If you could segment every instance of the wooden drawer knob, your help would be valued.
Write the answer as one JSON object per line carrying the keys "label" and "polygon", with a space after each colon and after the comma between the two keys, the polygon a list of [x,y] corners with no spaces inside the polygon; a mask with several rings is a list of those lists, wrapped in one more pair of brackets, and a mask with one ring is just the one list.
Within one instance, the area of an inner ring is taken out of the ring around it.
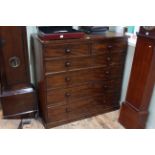
{"label": "wooden drawer knob", "polygon": [[70,93],[66,92],[65,95],[66,97],[70,97],[72,95]]}
{"label": "wooden drawer knob", "polygon": [[104,105],[106,102],[105,98],[103,101]]}
{"label": "wooden drawer knob", "polygon": [[66,50],[65,48],[65,53],[69,54],[70,52],[71,54],[71,49],[67,48]]}
{"label": "wooden drawer knob", "polygon": [[71,80],[71,78],[69,77],[65,77],[65,81],[68,82],[72,81]]}
{"label": "wooden drawer knob", "polygon": [[70,67],[71,66],[71,62],[67,61],[66,63],[65,61],[65,66],[68,67]]}
{"label": "wooden drawer knob", "polygon": [[108,49],[111,49],[113,46],[112,45],[108,45]]}
{"label": "wooden drawer knob", "polygon": [[107,58],[107,61],[111,61],[111,57],[109,55]]}
{"label": "wooden drawer knob", "polygon": [[107,91],[108,87],[107,85],[102,86],[105,88],[103,89],[106,89]]}
{"label": "wooden drawer knob", "polygon": [[105,74],[108,75],[110,74],[110,71],[105,71]]}

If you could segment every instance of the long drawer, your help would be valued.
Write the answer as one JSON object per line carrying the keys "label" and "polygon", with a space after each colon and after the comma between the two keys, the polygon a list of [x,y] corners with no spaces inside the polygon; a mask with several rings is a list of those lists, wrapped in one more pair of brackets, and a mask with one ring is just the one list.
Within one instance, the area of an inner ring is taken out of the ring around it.
{"label": "long drawer", "polygon": [[48,91],[47,92],[47,105],[58,105],[63,104],[66,99],[68,103],[72,102],[80,98],[87,97],[95,96],[98,95],[102,95],[106,93],[114,92],[118,92],[121,88],[121,79],[116,79],[118,80],[105,81],[99,82],[95,82],[89,83],[82,85],[74,87],[62,89],[56,89]]}
{"label": "long drawer", "polygon": [[90,45],[87,43],[79,43],[81,42],[72,44],[71,43],[65,44],[47,45],[44,48],[44,57],[48,57],[49,59],[49,57],[54,58],[64,57],[68,57],[83,56],[90,55]]}
{"label": "long drawer", "polygon": [[90,97],[81,98],[75,101],[70,103],[67,105],[56,106],[48,107],[47,109],[48,121],[51,122],[61,122],[65,121],[69,119],[75,119],[82,116],[87,116],[88,114],[101,112],[107,109],[108,108],[112,107],[119,106],[119,96],[120,95],[111,93],[112,94],[105,95],[101,95]]}
{"label": "long drawer", "polygon": [[96,81],[100,81],[114,79],[122,76],[122,71],[123,73],[122,67],[124,66],[115,66],[117,67],[106,68],[102,67],[100,68],[86,69],[78,71],[74,71],[67,73],[60,73],[52,75],[50,75],[46,77],[47,89],[66,87],[71,86],[78,85],[82,83]]}
{"label": "long drawer", "polygon": [[45,70],[46,74],[50,73],[66,71],[74,70],[83,68],[87,68],[95,66],[101,66],[114,65],[118,65],[123,63],[125,58],[125,56],[124,52],[120,52],[116,53],[113,53],[101,55],[95,56],[91,56],[75,58],[69,58],[55,59],[53,60],[49,59],[45,59]]}

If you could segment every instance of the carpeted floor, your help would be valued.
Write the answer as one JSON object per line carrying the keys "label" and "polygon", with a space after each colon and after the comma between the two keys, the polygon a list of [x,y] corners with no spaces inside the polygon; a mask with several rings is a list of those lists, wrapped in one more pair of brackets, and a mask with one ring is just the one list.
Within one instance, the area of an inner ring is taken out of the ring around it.
{"label": "carpeted floor", "polygon": [[[56,129],[121,129],[123,128],[117,120],[118,120],[119,111],[116,111],[112,112],[104,114],[89,118],[85,119],[70,123],[60,126],[53,128]],[[21,121],[22,120],[8,120],[2,119],[2,111],[0,108],[0,129],[17,129]],[[29,119],[30,123],[31,124],[24,125],[23,128],[26,129],[44,129],[44,127],[41,121],[41,119],[35,120],[37,119]]]}

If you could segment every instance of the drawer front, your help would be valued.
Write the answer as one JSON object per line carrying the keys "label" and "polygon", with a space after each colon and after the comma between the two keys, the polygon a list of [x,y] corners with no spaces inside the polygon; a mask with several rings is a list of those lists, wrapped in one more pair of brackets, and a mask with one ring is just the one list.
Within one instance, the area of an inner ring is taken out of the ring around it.
{"label": "drawer front", "polygon": [[122,51],[126,50],[127,46],[127,42],[125,40],[119,39],[118,40],[104,41],[100,41],[96,42],[93,46],[92,53],[95,54],[101,54],[106,53],[111,51],[116,52],[121,51],[119,52],[124,52]]}
{"label": "drawer front", "polygon": [[97,80],[98,81],[107,80],[120,77],[122,76],[122,66],[118,66],[110,69],[108,68],[98,68],[83,70],[79,71],[75,71],[63,74],[63,73],[51,75],[46,77],[47,85],[47,89],[57,88],[60,87],[64,87],[77,85],[79,84]]}
{"label": "drawer front", "polygon": [[47,91],[47,105],[58,105],[65,104],[66,103],[65,99],[67,95],[67,91],[64,90],[66,89],[60,89],[62,88],[58,89]]}
{"label": "drawer front", "polygon": [[52,75],[48,77],[47,78],[47,89],[56,88],[66,87],[75,85],[87,82],[91,80],[93,80],[94,77],[92,75],[92,71],[90,68],[89,70],[77,71],[75,71],[63,74],[63,73]]}
{"label": "drawer front", "polygon": [[88,111],[89,109],[89,113],[96,113],[101,112],[107,109],[107,108],[111,108],[117,106],[119,106],[119,101],[120,95],[116,93],[110,93],[112,94],[108,94],[97,96],[92,98],[92,101],[90,105],[89,103]]}
{"label": "drawer front", "polygon": [[110,52],[112,53],[108,53],[105,58],[107,63],[107,65],[113,66],[118,65],[124,65],[125,60],[126,56],[126,53],[122,52]]}
{"label": "drawer front", "polygon": [[94,97],[85,98],[79,99],[69,104],[68,109],[69,113],[68,114],[68,118],[71,119],[75,119],[79,117],[86,116],[92,113],[98,113],[102,112],[107,109],[113,108],[114,107],[119,106],[119,95],[115,94],[116,95],[113,94],[109,95],[101,95]]}
{"label": "drawer front", "polygon": [[68,71],[73,70],[84,68],[87,68],[95,66],[106,66],[107,64],[108,58],[111,57],[106,55],[102,55],[100,56],[89,57],[81,58],[82,57],[78,58],[69,58],[61,59],[51,60],[45,61],[45,72],[48,74],[49,73],[65,71],[70,70]]}
{"label": "drawer front", "polygon": [[90,53],[90,49],[89,44],[85,43],[80,43],[76,44],[65,44],[61,45],[63,44],[57,45],[59,44],[55,45],[50,45],[52,46],[48,45],[50,46],[47,45],[44,50],[44,56],[47,57],[55,58],[62,57],[67,57],[82,56],[89,55]]}
{"label": "drawer front", "polygon": [[36,100],[34,92],[30,92],[30,93],[14,95],[3,97],[1,99],[3,109],[3,113],[5,117],[7,117],[11,115],[20,115],[22,113],[31,111],[36,110]]}
{"label": "drawer front", "polygon": [[48,121],[53,122],[59,122],[64,121],[68,119],[67,116],[67,111],[66,113],[67,106],[65,105],[60,105],[62,106],[48,107],[47,111],[48,117]]}
{"label": "drawer front", "polygon": [[116,93],[120,91],[121,87],[121,80],[119,79],[117,80],[108,81],[98,82],[94,82],[78,86],[70,88],[64,89],[59,89],[51,90],[47,92],[47,104],[50,105],[58,105],[64,103],[66,100],[69,103],[79,99],[80,98],[89,97],[93,96],[102,95],[107,92],[116,92]]}
{"label": "drawer front", "polygon": [[89,112],[89,106],[93,100],[91,99],[93,98],[82,98],[84,99],[80,99],[75,101],[70,104],[69,103],[68,110],[69,114],[68,112],[68,118],[71,119],[76,119],[76,118],[84,116],[88,114]]}
{"label": "drawer front", "polygon": [[124,63],[125,57],[125,53],[115,52],[117,53],[111,53],[97,56],[81,58],[60,59],[52,60],[45,61],[45,70],[46,74],[57,72],[65,71],[69,71],[79,69],[92,67],[96,66],[103,66],[105,67],[109,65],[118,65]]}
{"label": "drawer front", "polygon": [[64,71],[77,69],[90,67],[93,66],[93,58],[91,57],[88,57],[84,58],[76,58],[68,59],[70,58],[66,59],[68,58],[64,59],[56,59],[58,60],[45,61],[45,67],[46,73],[53,72],[59,72]]}
{"label": "drawer front", "polygon": [[112,92],[119,92],[119,91],[121,87],[121,80],[116,80],[118,81],[108,81],[98,82],[94,82],[83,85],[70,88],[66,89],[67,94],[66,98],[68,99],[68,103],[70,103],[81,98],[88,97],[97,96]]}

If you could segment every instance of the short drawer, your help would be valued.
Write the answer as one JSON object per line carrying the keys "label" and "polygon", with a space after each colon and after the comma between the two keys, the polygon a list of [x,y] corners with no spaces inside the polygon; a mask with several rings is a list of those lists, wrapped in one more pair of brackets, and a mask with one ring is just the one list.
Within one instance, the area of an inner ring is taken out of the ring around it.
{"label": "short drawer", "polygon": [[123,65],[125,61],[126,55],[126,53],[124,52],[110,52],[112,53],[108,53],[105,58],[107,62],[107,65],[112,66],[119,65]]}
{"label": "short drawer", "polygon": [[85,43],[81,43],[73,44],[67,43],[69,44],[62,44],[58,45],[60,44],[54,45],[48,45],[43,48],[45,48],[44,51],[44,57],[58,58],[59,57],[67,57],[82,56],[89,55],[90,53],[90,49],[89,44]]}
{"label": "short drawer", "polygon": [[61,73],[47,76],[46,79],[47,85],[47,89],[49,89],[61,87],[65,87],[77,85],[88,82],[92,81],[96,81],[108,80],[120,77],[122,76],[123,69],[122,71],[122,66],[116,66],[118,67],[108,68],[97,68],[89,69],[78,71],[74,71],[67,73]]}
{"label": "short drawer", "polygon": [[53,122],[59,122],[67,120],[67,114],[66,109],[67,109],[66,105],[60,105],[62,106],[48,107],[47,111],[48,117],[48,121]]}
{"label": "short drawer", "polygon": [[96,113],[101,112],[109,108],[113,108],[114,107],[119,106],[119,101],[120,95],[117,93],[109,93],[111,94],[107,94],[93,97],[92,100],[89,105],[88,110],[90,113]]}
{"label": "short drawer", "polygon": [[60,72],[63,71],[72,70],[76,69],[85,68],[93,66],[93,58],[91,57],[86,57],[84,58],[67,58],[52,60],[46,60],[45,63],[45,67],[46,73]]}
{"label": "short drawer", "polygon": [[92,113],[99,113],[107,110],[108,109],[115,107],[119,107],[119,95],[115,94],[111,94],[106,96],[106,95],[102,94],[104,95],[93,96],[86,98],[79,99],[75,101],[70,103],[68,107],[69,107],[68,110],[69,111],[68,115],[69,119],[75,119],[84,116],[86,116]]}
{"label": "short drawer", "polygon": [[47,77],[46,79],[47,83],[47,89],[56,88],[66,87],[75,85],[80,84],[81,86],[81,83],[88,82],[91,80],[93,80],[92,71],[91,69],[87,69],[89,70],[74,71],[67,73],[60,73],[48,76]]}
{"label": "short drawer", "polygon": [[48,91],[47,92],[47,104],[50,105],[56,105],[64,102],[67,101],[67,102],[70,101],[74,100],[74,98],[78,98],[86,96],[90,96],[92,95],[91,92],[91,84],[85,84],[83,85],[70,88],[63,89],[61,88]]}
{"label": "short drawer", "polygon": [[98,55],[105,53],[110,52],[108,51],[119,52],[117,51],[122,52],[126,51],[127,45],[127,41],[123,39],[119,39],[117,40],[101,41],[96,42],[93,46],[92,49],[92,53],[95,54],[100,54]]}
{"label": "short drawer", "polygon": [[91,99],[93,98],[81,98],[83,99],[79,99],[69,104],[68,109],[69,113],[68,114],[68,118],[71,119],[75,119],[79,117],[87,115],[89,112],[89,106],[93,100]]}

